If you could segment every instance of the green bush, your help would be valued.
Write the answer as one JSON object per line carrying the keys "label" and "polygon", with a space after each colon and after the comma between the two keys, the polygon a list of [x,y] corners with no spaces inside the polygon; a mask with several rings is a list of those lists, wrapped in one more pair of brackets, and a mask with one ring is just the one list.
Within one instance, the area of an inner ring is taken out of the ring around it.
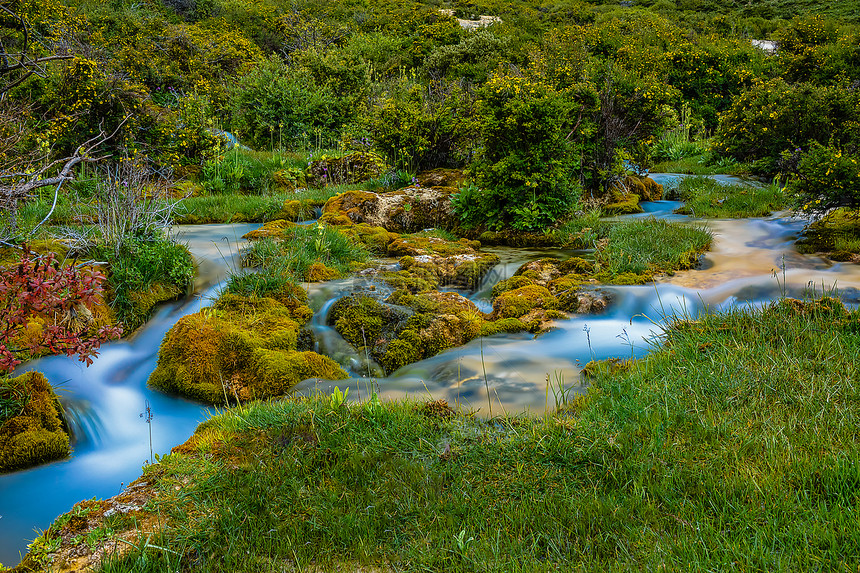
{"label": "green bush", "polygon": [[230,95],[230,105],[233,131],[251,146],[259,148],[296,148],[305,147],[309,141],[325,144],[336,141],[345,118],[338,114],[342,103],[330,85],[318,84],[312,72],[305,68],[287,64],[280,56],[275,54],[238,80]]}
{"label": "green bush", "polygon": [[480,108],[483,147],[470,169],[476,187],[464,189],[455,199],[455,208],[463,223],[497,229],[509,226],[521,230],[537,230],[546,228],[567,215],[579,197],[580,189],[572,176],[575,160],[573,143],[569,138],[579,106],[569,94],[558,91],[541,81],[514,75],[497,75],[492,78],[480,92]]}
{"label": "green bush", "polygon": [[780,78],[758,84],[735,99],[730,108],[720,117],[720,124],[714,139],[714,149],[741,161],[760,161],[764,171],[772,174],[776,169],[776,162],[783,151],[809,147],[814,142],[841,147],[860,144],[860,91],[844,86],[818,86],[810,84],[789,84]]}
{"label": "green bush", "polygon": [[802,211],[819,217],[834,208],[845,207],[852,209],[860,208],[860,150],[849,153],[832,146],[823,146],[815,142],[808,151],[802,154],[794,174],[788,185],[789,191],[795,195],[796,206]]}
{"label": "green bush", "polygon": [[397,169],[412,173],[437,167],[460,167],[471,157],[474,142],[474,127],[468,111],[470,104],[468,94],[455,84],[434,84],[431,91],[424,86],[404,80],[394,85],[374,105],[367,120],[367,127],[376,148],[390,165]]}

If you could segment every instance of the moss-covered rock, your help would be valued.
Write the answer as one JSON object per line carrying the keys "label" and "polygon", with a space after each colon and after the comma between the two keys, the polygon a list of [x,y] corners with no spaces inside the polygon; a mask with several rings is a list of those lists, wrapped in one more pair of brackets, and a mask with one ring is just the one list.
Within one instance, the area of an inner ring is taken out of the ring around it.
{"label": "moss-covered rock", "polygon": [[485,231],[477,235],[477,238],[482,245],[491,246],[504,246],[528,248],[557,247],[564,247],[568,242],[570,237],[566,237],[559,233],[531,233],[512,230],[504,230],[500,231]]}
{"label": "moss-covered rock", "polygon": [[271,218],[276,219],[282,219],[288,221],[301,221],[311,219],[314,213],[314,204],[308,201],[292,200],[286,200],[279,211]]}
{"label": "moss-covered rock", "polygon": [[268,238],[283,239],[285,230],[296,226],[296,223],[291,220],[280,218],[265,223],[259,228],[245,233],[242,238],[250,241]]}
{"label": "moss-covered rock", "polygon": [[636,194],[623,192],[612,193],[610,200],[601,206],[603,213],[609,216],[641,213],[644,211],[639,204],[640,200],[640,196]]}
{"label": "moss-covered rock", "polygon": [[503,318],[497,321],[489,321],[471,301],[456,293],[431,291],[415,294],[403,289],[395,292],[382,303],[365,295],[354,295],[340,299],[332,308],[328,321],[348,341],[362,352],[366,352],[384,368],[385,372],[390,373],[407,364],[430,357],[444,350],[462,345],[478,336],[487,336],[504,332],[517,332],[527,330],[529,326],[516,318]]}
{"label": "moss-covered rock", "polygon": [[493,311],[491,315],[492,319],[507,318],[520,318],[537,308],[546,309],[557,309],[559,304],[557,298],[553,296],[547,288],[532,284],[501,293],[493,302]]}
{"label": "moss-covered rock", "polygon": [[151,387],[211,404],[220,404],[266,398],[282,394],[298,382],[311,377],[342,380],[347,374],[331,359],[313,353],[298,351],[299,328],[312,317],[312,312],[305,304],[307,295],[287,291],[274,298],[244,297],[224,294],[214,306],[184,317],[169,331],[162,342],[157,367],[148,380]]}
{"label": "moss-covered rock", "polygon": [[41,373],[29,372],[15,378],[0,379],[0,397],[7,403],[14,402],[18,407],[15,414],[0,420],[0,473],[20,469],[66,457],[70,454],[69,437],[61,416],[61,409],[57,397],[49,383]]}
{"label": "moss-covered rock", "polygon": [[323,208],[323,221],[333,224],[339,224],[344,221],[344,216],[354,223],[364,223],[385,228],[389,231],[400,233],[416,232],[428,228],[452,228],[457,220],[453,212],[451,196],[455,190],[451,188],[427,188],[419,186],[413,186],[386,193],[379,194],[366,191],[347,191],[328,200]]}

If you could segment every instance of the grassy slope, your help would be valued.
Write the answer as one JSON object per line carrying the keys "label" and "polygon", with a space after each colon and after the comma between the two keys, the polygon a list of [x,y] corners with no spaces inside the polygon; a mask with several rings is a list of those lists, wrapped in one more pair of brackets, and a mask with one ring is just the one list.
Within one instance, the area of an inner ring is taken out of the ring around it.
{"label": "grassy slope", "polygon": [[855,509],[860,493],[860,452],[856,439],[859,411],[860,312],[849,312],[831,298],[813,302],[783,301],[758,312],[743,310],[675,322],[662,347],[643,360],[611,372],[599,369],[586,398],[575,400],[562,415],[545,419],[496,419],[489,422],[468,417],[430,418],[421,408],[403,404],[333,408],[326,399],[253,405],[212,418],[181,450],[145,472],[159,492],[147,511],[166,524],[162,532],[104,570],[108,571],[161,571],[180,558],[186,571],[264,571],[312,567],[328,570],[339,564],[368,564],[402,570],[548,571],[557,569],[618,570],[684,569],[705,570],[765,570],[854,569],[860,564],[860,529]]}

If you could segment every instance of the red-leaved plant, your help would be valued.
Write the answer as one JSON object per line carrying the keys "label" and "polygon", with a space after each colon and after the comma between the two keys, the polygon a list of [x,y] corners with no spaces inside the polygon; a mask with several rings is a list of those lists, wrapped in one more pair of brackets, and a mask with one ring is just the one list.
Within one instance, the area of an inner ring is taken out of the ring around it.
{"label": "red-leaved plant", "polygon": [[[0,278],[0,374],[11,372],[21,361],[17,357],[23,355],[33,356],[46,351],[55,354],[78,355],[80,361],[90,365],[101,344],[122,334],[122,326],[95,326],[90,308],[98,302],[98,296],[103,290],[104,275],[93,269],[62,265],[53,253],[43,256],[33,253],[25,247],[19,262],[3,269]],[[29,322],[40,317],[44,325],[35,337],[29,331],[23,336]]]}

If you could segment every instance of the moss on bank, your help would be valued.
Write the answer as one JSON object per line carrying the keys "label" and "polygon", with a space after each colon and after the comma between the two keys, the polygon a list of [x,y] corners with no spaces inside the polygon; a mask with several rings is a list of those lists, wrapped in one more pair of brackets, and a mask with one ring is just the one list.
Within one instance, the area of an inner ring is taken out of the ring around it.
{"label": "moss on bank", "polygon": [[62,409],[51,386],[42,374],[37,372],[28,372],[15,378],[0,378],[0,405],[4,406],[1,412],[5,416],[0,416],[0,473],[16,470],[66,457],[70,454],[69,436],[61,416]]}
{"label": "moss on bank", "polygon": [[836,209],[819,220],[812,223],[804,230],[803,235],[796,243],[798,251],[805,254],[814,253],[821,253],[836,261],[845,261],[860,262],[860,212],[843,209]]}

